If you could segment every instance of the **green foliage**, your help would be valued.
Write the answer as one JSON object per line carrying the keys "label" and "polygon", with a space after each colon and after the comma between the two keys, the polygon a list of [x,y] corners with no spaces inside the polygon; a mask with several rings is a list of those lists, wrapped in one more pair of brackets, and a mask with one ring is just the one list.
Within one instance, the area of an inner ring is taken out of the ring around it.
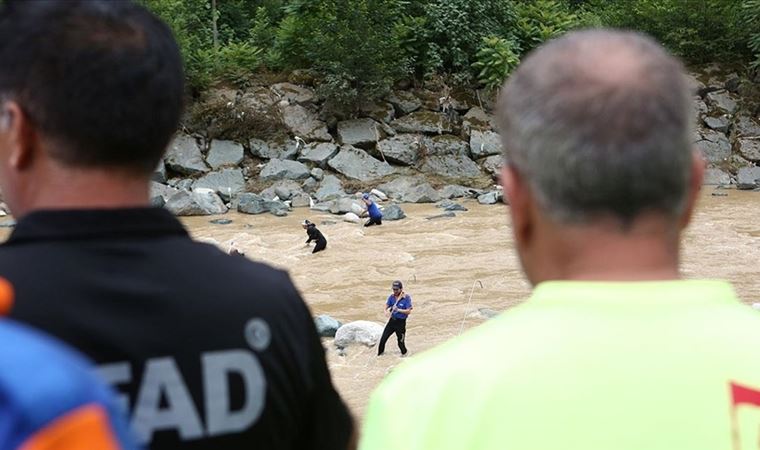
{"label": "green foliage", "polygon": [[476,55],[477,61],[472,65],[478,72],[477,76],[479,82],[489,89],[494,89],[499,88],[509,74],[519,63],[519,59],[518,55],[514,50],[514,44],[510,41],[503,38],[495,37],[483,38],[483,45]]}
{"label": "green foliage", "polygon": [[576,27],[581,23],[578,16],[570,11],[568,6],[555,0],[524,0],[517,4],[517,33],[521,48],[526,53],[546,41],[559,36]]}
{"label": "green foliage", "polygon": [[753,52],[754,58],[750,65],[754,69],[760,69],[760,0],[744,0],[742,5],[743,17],[742,24],[749,30],[748,45],[749,49]]}

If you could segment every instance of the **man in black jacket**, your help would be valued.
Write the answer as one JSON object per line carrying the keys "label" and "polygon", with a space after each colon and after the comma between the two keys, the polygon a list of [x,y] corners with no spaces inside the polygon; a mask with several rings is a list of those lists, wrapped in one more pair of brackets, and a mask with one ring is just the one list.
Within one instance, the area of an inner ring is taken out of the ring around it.
{"label": "man in black jacket", "polygon": [[17,293],[11,317],[42,329],[84,352],[99,365],[99,373],[119,391],[122,404],[131,412],[131,424],[150,449],[346,449],[353,429],[350,414],[331,383],[324,353],[310,313],[286,273],[242,258],[231,257],[213,246],[192,241],[183,227],[168,211],[149,207],[149,180],[180,120],[183,92],[183,76],[179,51],[168,28],[144,9],[131,2],[99,0],[33,1],[6,0],[0,10],[0,186],[18,224],[8,241],[0,247],[0,274],[10,280]]}
{"label": "man in black jacket", "polygon": [[307,232],[308,238],[306,242],[307,245],[311,243],[312,241],[316,241],[316,243],[312,253],[316,253],[325,249],[327,244],[327,240],[323,235],[316,227],[316,225],[308,220],[304,220],[302,226]]}

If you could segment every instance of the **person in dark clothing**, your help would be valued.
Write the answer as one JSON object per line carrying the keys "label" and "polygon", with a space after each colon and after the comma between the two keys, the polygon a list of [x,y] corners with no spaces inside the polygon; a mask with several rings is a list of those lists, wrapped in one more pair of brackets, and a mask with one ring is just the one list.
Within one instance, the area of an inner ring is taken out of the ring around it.
{"label": "person in dark clothing", "polygon": [[365,193],[362,197],[362,199],[365,205],[366,211],[369,216],[369,220],[365,224],[364,226],[367,227],[374,225],[382,225],[382,214],[379,208],[375,202],[371,198],[369,194]]}
{"label": "person in dark clothing", "polygon": [[302,224],[303,228],[307,231],[308,238],[306,242],[307,245],[311,243],[312,241],[316,241],[316,243],[312,253],[316,253],[325,249],[327,244],[327,240],[323,235],[316,227],[316,225],[308,220],[304,220]]}
{"label": "person in dark clothing", "polygon": [[89,0],[6,0],[0,8],[0,188],[18,223],[7,242],[0,246],[0,275],[12,282],[17,296],[10,317],[39,328],[73,346],[96,362],[99,374],[118,391],[120,405],[130,411],[131,424],[141,442],[151,449],[344,449],[350,446],[354,426],[349,412],[331,382],[324,351],[309,310],[286,273],[192,240],[180,222],[165,209],[149,207],[149,181],[179,123],[184,90],[181,55],[168,27],[133,1]]}
{"label": "person in dark clothing", "polygon": [[401,281],[397,280],[392,283],[392,293],[388,298],[386,302],[385,311],[389,313],[389,320],[385,327],[378,345],[378,356],[384,353],[386,343],[390,336],[395,333],[397,338],[397,342],[403,356],[408,352],[405,343],[406,325],[406,321],[413,308],[411,296],[403,291],[403,286]]}

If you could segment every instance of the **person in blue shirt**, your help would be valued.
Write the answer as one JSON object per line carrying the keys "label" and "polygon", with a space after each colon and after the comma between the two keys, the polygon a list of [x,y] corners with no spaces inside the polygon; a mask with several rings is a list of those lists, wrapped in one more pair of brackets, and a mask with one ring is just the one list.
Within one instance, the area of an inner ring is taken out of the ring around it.
{"label": "person in blue shirt", "polygon": [[392,282],[392,289],[393,293],[387,298],[385,310],[391,315],[386,325],[378,346],[378,356],[384,353],[386,343],[391,334],[396,334],[398,345],[402,355],[406,355],[407,349],[405,344],[406,322],[407,318],[413,309],[411,296],[403,291],[403,285],[401,281],[397,280]]}
{"label": "person in blue shirt", "polygon": [[369,194],[365,193],[362,197],[364,203],[370,219],[366,222],[364,226],[367,227],[374,225],[382,225],[382,214],[379,208],[375,202],[371,199]]}

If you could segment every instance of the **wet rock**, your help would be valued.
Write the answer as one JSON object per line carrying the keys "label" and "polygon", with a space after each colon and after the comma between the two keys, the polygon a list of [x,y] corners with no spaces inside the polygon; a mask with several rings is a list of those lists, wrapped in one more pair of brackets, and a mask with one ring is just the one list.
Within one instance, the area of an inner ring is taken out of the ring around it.
{"label": "wet rock", "polygon": [[737,140],[737,147],[741,155],[745,158],[750,161],[756,162],[760,162],[760,136],[755,138],[741,138]]}
{"label": "wet rock", "polygon": [[480,308],[479,307],[478,312],[481,317],[485,319],[489,319],[495,317],[500,314],[499,313],[499,312],[489,308]]}
{"label": "wet rock", "polygon": [[313,164],[323,168],[327,167],[328,161],[338,153],[338,146],[333,143],[315,143],[307,145],[301,149],[301,153],[298,157],[298,161]]}
{"label": "wet rock", "polygon": [[484,192],[481,190],[459,185],[445,185],[441,190],[441,197],[445,199],[458,198],[475,198]]}
{"label": "wet rock", "polygon": [[435,220],[439,219],[452,218],[456,217],[456,213],[449,211],[444,213],[432,216],[426,217],[427,220]]}
{"label": "wet rock", "polygon": [[717,168],[707,168],[705,172],[703,183],[705,185],[727,185],[731,183],[731,179],[729,174],[722,170]]}
{"label": "wet rock", "polygon": [[165,159],[166,165],[172,171],[185,175],[194,175],[201,174],[211,171],[204,161],[202,153],[195,139],[190,136],[183,134],[178,134],[169,145]]}
{"label": "wet rock", "polygon": [[369,181],[386,176],[393,173],[393,169],[388,163],[379,161],[368,154],[364,151],[351,146],[342,146],[338,154],[327,162],[331,168],[347,177],[361,181]]}
{"label": "wet rock", "polygon": [[320,337],[334,337],[337,331],[343,324],[329,315],[319,315],[314,319],[317,332]]}
{"label": "wet rock", "polygon": [[726,197],[729,195],[725,192],[719,191],[716,190],[711,193],[711,196],[722,197]]}
{"label": "wet rock", "polygon": [[310,175],[308,167],[301,163],[296,161],[272,159],[263,167],[260,173],[260,178],[263,180],[270,180],[287,179],[296,180],[309,178]]}
{"label": "wet rock", "polygon": [[400,133],[444,134],[452,132],[452,125],[448,118],[445,114],[428,111],[418,111],[392,121],[390,125],[396,131]]}
{"label": "wet rock", "polygon": [[280,108],[282,117],[284,123],[293,134],[307,141],[330,141],[333,139],[328,132],[326,124],[318,119],[317,113],[298,104],[285,106]]}
{"label": "wet rock", "polygon": [[420,153],[420,148],[424,140],[424,136],[413,134],[403,134],[381,140],[377,145],[377,149],[385,159],[396,164],[409,165],[414,165],[418,160]]}
{"label": "wet rock", "polygon": [[338,329],[335,335],[334,345],[338,348],[342,349],[354,344],[359,344],[371,347],[377,344],[382,334],[383,329],[383,325],[375,322],[365,321],[356,321],[345,324]]}
{"label": "wet rock", "polygon": [[350,145],[365,148],[374,144],[385,136],[382,130],[378,123],[372,119],[365,118],[363,119],[357,119],[342,121],[337,124],[337,128],[338,138],[341,143],[345,145]]}
{"label": "wet rock", "polygon": [[229,219],[214,219],[209,221],[211,224],[220,225],[227,225],[233,223],[233,220]]}
{"label": "wet rock", "polygon": [[315,102],[317,98],[314,92],[310,89],[290,83],[279,83],[271,86],[271,90],[279,99],[284,100],[291,104],[295,103],[301,105]]}
{"label": "wet rock", "polygon": [[722,115],[717,117],[704,117],[703,120],[704,124],[709,128],[719,132],[726,133],[730,125],[730,120],[726,115]]}
{"label": "wet rock", "polygon": [[479,158],[492,155],[500,155],[502,151],[501,140],[499,135],[492,131],[488,131],[472,130],[470,137],[470,151],[474,158]]}
{"label": "wet rock", "polygon": [[319,188],[315,193],[315,197],[319,203],[335,199],[346,195],[343,189],[341,181],[333,175],[326,175],[322,181]]}
{"label": "wet rock", "polygon": [[212,140],[208,154],[206,157],[206,161],[212,168],[217,169],[224,166],[237,166],[242,162],[244,154],[243,146],[235,142],[226,140]]}
{"label": "wet rock", "polygon": [[241,169],[223,169],[219,171],[209,173],[193,182],[192,187],[193,190],[202,189],[211,189],[220,195],[225,201],[229,201],[238,194],[244,191],[245,187],[245,181]]}
{"label": "wet rock", "polygon": [[361,221],[360,217],[356,214],[352,212],[347,212],[343,217],[343,221],[351,223],[361,223]]}
{"label": "wet rock", "polygon": [[259,195],[251,193],[245,193],[239,196],[237,208],[239,212],[247,214],[260,214],[269,211],[268,201]]}
{"label": "wet rock", "polygon": [[177,216],[189,216],[224,214],[227,210],[227,207],[218,195],[210,189],[205,189],[201,188],[192,192],[184,191],[179,191],[168,199],[164,207]]}
{"label": "wet rock", "polygon": [[701,150],[706,160],[710,162],[719,162],[724,160],[730,156],[731,152],[731,145],[728,139],[724,134],[711,130],[704,130],[701,134],[701,139],[695,143],[696,147]]}
{"label": "wet rock", "polygon": [[500,198],[501,193],[497,191],[492,191],[479,195],[477,199],[478,203],[486,205],[494,204],[498,202]]}
{"label": "wet rock", "polygon": [[736,101],[731,94],[724,90],[720,90],[716,91],[707,93],[706,98],[708,103],[712,106],[729,114],[736,112],[738,106]]}
{"label": "wet rock", "polygon": [[329,212],[331,205],[332,207],[332,202],[324,202],[320,203],[316,203],[311,206],[310,209],[315,211],[324,212]]}
{"label": "wet rock", "polygon": [[280,201],[271,201],[267,204],[270,214],[280,217],[287,216],[290,209],[286,204]]}
{"label": "wet rock", "polygon": [[423,172],[437,174],[444,177],[453,178],[474,178],[484,175],[478,165],[466,156],[456,155],[443,155],[439,156],[429,156],[418,168]]}
{"label": "wet rock", "polygon": [[737,188],[743,190],[749,190],[754,189],[760,187],[760,167],[744,167],[740,168],[737,174]]}
{"label": "wet rock", "polygon": [[330,208],[330,212],[333,214],[342,214],[350,212],[357,214],[357,211],[362,212],[363,210],[362,206],[359,204],[358,200],[348,197],[342,197],[344,198],[337,199],[333,201]]}
{"label": "wet rock", "polygon": [[435,203],[441,199],[440,195],[430,184],[425,182],[413,187],[412,187],[401,195],[401,199],[403,202],[414,203]]}
{"label": "wet rock", "polygon": [[383,208],[383,220],[393,221],[400,220],[406,218],[406,214],[399,205],[395,204],[391,204]]}
{"label": "wet rock", "polygon": [[443,200],[436,205],[436,207],[441,208],[446,211],[468,211],[468,209],[462,205],[458,203],[448,200]]}
{"label": "wet rock", "polygon": [[388,97],[388,100],[396,110],[398,116],[406,115],[417,110],[422,106],[422,102],[414,95],[410,92],[400,90],[392,92]]}

